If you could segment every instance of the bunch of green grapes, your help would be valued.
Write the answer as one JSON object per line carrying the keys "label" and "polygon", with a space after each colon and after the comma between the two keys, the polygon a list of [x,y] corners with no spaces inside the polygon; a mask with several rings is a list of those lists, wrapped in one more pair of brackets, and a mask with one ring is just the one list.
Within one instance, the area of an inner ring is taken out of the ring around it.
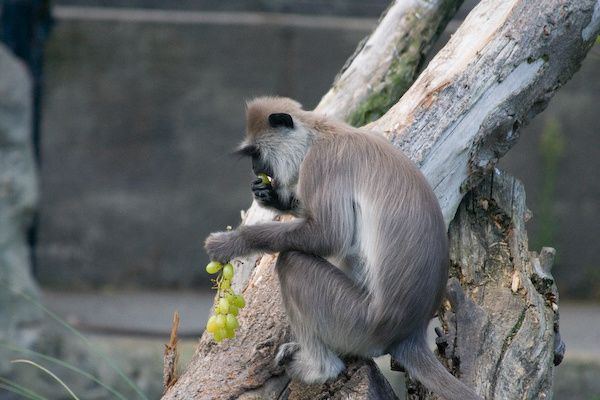
{"label": "bunch of green grapes", "polygon": [[223,265],[219,262],[214,261],[209,263],[206,268],[207,272],[211,274],[221,272],[215,281],[218,292],[218,302],[215,308],[215,315],[211,316],[207,323],[206,330],[213,334],[215,342],[219,342],[226,338],[230,339],[234,338],[235,334],[234,330],[240,327],[237,318],[240,308],[245,308],[245,300],[242,295],[234,293],[230,286],[230,281],[234,274],[233,266],[229,263]]}

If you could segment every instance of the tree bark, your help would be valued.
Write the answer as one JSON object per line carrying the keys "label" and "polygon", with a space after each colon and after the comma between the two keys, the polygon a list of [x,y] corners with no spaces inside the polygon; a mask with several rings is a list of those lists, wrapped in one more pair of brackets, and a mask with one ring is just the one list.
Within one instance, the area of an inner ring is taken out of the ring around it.
{"label": "tree bark", "polygon": [[377,119],[386,113],[401,97],[415,81],[429,52],[464,0],[435,0],[427,2],[419,0],[394,1],[385,13],[373,33],[360,43],[355,53],[348,61],[336,78],[330,90],[322,99],[317,109],[327,115],[346,120],[354,126],[362,126]]}
{"label": "tree bark", "polygon": [[[543,248],[540,255],[528,251],[525,224],[530,214],[526,206],[524,186],[518,181],[496,169],[465,196],[449,229],[451,264],[451,277],[447,290],[447,300],[439,312],[444,332],[437,340],[441,360],[453,372],[487,399],[543,399],[552,397],[552,370],[555,363],[555,353],[560,352],[558,330],[558,292],[550,271],[554,255],[554,249]],[[438,399],[413,381],[408,386],[414,389],[413,399]]]}
{"label": "tree bark", "polygon": [[484,0],[472,11],[447,44],[436,56],[401,100],[382,117],[367,127],[381,132],[418,164],[438,195],[447,225],[451,221],[464,194],[476,184],[518,140],[522,126],[544,109],[552,96],[578,69],[598,34],[600,13],[598,2],[590,0],[567,3],[560,0],[548,0],[541,8],[539,2],[528,0],[512,0],[500,2]]}
{"label": "tree bark", "polygon": [[[502,2],[483,0],[397,104],[367,128],[382,132],[417,163],[434,188],[449,226],[464,195],[490,173],[498,160],[517,140],[522,126],[543,109],[555,91],[575,73],[600,30],[600,0],[583,0],[571,3],[555,0],[545,1],[542,8],[535,0],[513,0]],[[504,192],[483,185],[471,201],[484,216],[471,221],[461,212],[452,226],[453,270],[459,277],[464,289],[453,279],[449,285],[449,306],[441,313],[447,345],[444,355],[450,357],[452,370],[477,388],[486,398],[543,398],[551,393],[551,366],[547,363],[554,341],[556,293],[548,271],[535,269],[539,258],[529,254],[522,226],[526,213],[512,211],[514,191]],[[178,382],[166,392],[164,399],[279,398],[322,398],[324,392],[331,398],[393,398],[391,391],[373,363],[350,359],[347,373],[331,384],[314,387],[289,383],[282,371],[271,364],[277,347],[289,339],[289,331],[274,271],[274,256],[234,260],[238,280],[234,282],[236,292],[243,289],[248,304],[239,317],[241,326],[234,340],[215,343],[206,334],[201,338],[198,350]],[[340,116],[364,103],[364,97],[354,98],[349,85],[343,105],[337,112],[329,93],[315,111]],[[363,63],[361,54],[372,48],[393,49],[380,56],[384,59],[394,52],[393,35],[383,35],[356,55],[350,65]],[[243,218],[245,224],[273,219],[275,215],[253,205]],[[490,231],[499,224],[500,233],[474,238],[466,229],[473,226],[480,224],[476,231]],[[373,86],[368,77],[356,75],[351,80],[354,87]],[[481,254],[477,259],[468,257],[476,243]],[[500,296],[506,307],[495,309],[494,296]],[[545,250],[543,259],[547,260],[552,252]],[[342,91],[340,84],[330,91]],[[501,200],[492,195],[503,192]]]}

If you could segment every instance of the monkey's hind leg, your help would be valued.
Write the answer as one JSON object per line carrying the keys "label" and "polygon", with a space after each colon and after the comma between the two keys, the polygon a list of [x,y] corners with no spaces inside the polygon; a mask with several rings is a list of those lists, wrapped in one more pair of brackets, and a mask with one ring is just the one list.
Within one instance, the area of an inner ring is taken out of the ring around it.
{"label": "monkey's hind leg", "polygon": [[291,379],[300,381],[311,384],[323,383],[327,381],[335,378],[345,369],[345,365],[341,359],[332,351],[316,339],[312,341],[307,341],[303,344],[295,342],[286,343],[280,346],[275,361],[280,366],[285,366],[286,372]]}
{"label": "monkey's hind leg", "polygon": [[345,369],[345,365],[334,350],[339,349],[350,350],[350,354],[362,354],[365,345],[366,319],[366,293],[360,288],[345,274],[325,259],[309,254],[292,251],[280,252],[276,267],[280,281],[283,299],[296,342],[282,345],[276,358],[279,363],[285,364],[287,373],[291,378],[310,383],[322,383],[335,378]]}

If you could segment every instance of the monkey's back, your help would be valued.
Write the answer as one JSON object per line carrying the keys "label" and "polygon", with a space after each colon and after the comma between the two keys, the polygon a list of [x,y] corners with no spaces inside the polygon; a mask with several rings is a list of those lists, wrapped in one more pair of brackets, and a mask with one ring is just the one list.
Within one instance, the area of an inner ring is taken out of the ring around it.
{"label": "monkey's back", "polygon": [[[447,235],[438,201],[426,179],[410,159],[379,134],[348,127],[343,134],[323,135],[316,140],[301,166],[299,194],[300,200],[313,199],[306,207],[316,220],[327,226],[326,230],[336,244],[337,254],[330,255],[339,260],[339,266],[366,288],[372,297],[370,312],[373,323],[373,337],[384,343],[399,341],[416,329],[425,326],[434,314],[442,298],[448,273],[448,254]],[[305,176],[306,171],[313,171],[312,176]]]}

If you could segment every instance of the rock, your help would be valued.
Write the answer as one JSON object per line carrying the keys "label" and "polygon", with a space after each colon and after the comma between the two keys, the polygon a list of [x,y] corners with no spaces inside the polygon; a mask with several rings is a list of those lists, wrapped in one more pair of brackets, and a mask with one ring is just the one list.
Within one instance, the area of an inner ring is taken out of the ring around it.
{"label": "rock", "polygon": [[[4,46],[0,45],[0,246],[0,343],[21,348],[30,348],[39,335],[42,318],[42,311],[34,302],[39,302],[40,296],[39,290],[31,275],[30,249],[27,243],[27,233],[38,199],[36,168],[34,160],[31,134],[32,124],[32,83],[25,66],[16,59]],[[4,350],[0,347],[0,375],[6,374],[12,369],[9,357],[2,354]]]}

